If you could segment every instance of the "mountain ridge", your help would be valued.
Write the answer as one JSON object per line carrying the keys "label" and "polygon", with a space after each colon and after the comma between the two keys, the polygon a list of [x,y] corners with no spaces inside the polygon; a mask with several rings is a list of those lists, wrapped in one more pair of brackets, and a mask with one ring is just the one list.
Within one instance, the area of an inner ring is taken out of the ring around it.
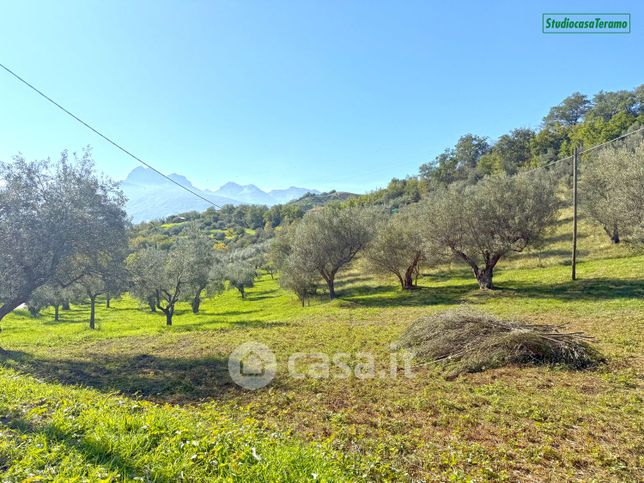
{"label": "mountain ridge", "polygon": [[178,212],[197,211],[203,211],[212,205],[206,201],[202,200],[173,183],[178,183],[192,190],[218,206],[229,204],[235,205],[244,204],[272,205],[285,203],[299,198],[308,193],[319,194],[319,190],[291,186],[285,189],[274,189],[267,192],[262,190],[253,184],[243,185],[230,181],[225,183],[215,190],[196,188],[188,178],[175,172],[167,176],[170,180],[164,178],[152,169],[143,167],[137,167],[131,171],[125,179],[118,183],[127,198],[126,211],[131,216],[134,223],[162,218]]}

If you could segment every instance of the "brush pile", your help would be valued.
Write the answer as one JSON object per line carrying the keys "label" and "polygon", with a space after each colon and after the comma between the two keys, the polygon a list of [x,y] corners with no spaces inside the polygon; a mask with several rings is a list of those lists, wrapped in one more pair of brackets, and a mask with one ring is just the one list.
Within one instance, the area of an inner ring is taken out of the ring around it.
{"label": "brush pile", "polygon": [[534,325],[513,321],[501,320],[490,315],[464,308],[420,318],[404,333],[398,345],[415,353],[416,359],[443,364],[450,372],[450,376],[468,372],[476,372],[507,365],[518,364],[562,365],[575,369],[582,369],[593,366],[604,361],[602,355],[588,343],[593,339],[579,332],[561,332],[559,327],[548,325]]}

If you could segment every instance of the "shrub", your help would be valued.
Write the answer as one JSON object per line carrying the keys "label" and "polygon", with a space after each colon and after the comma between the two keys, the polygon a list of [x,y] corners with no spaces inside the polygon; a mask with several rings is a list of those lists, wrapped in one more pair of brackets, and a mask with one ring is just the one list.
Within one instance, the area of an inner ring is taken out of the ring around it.
{"label": "shrub", "polygon": [[463,308],[432,316],[423,317],[416,321],[402,336],[399,345],[412,351],[419,358],[443,364],[452,377],[467,372],[476,372],[512,364],[560,364],[575,369],[583,369],[604,361],[600,353],[589,344],[590,337],[578,332],[574,333],[561,332],[558,327],[550,325],[535,325],[512,321],[501,320],[490,315]]}

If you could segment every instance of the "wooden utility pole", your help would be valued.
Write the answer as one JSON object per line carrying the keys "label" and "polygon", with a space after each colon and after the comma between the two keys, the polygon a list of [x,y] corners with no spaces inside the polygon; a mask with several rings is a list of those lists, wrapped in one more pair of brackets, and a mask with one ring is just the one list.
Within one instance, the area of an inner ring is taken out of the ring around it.
{"label": "wooden utility pole", "polygon": [[572,269],[572,281],[576,280],[576,266],[577,244],[577,191],[578,171],[579,151],[578,147],[574,147],[573,166],[573,215],[573,231],[572,254],[572,263],[571,265]]}

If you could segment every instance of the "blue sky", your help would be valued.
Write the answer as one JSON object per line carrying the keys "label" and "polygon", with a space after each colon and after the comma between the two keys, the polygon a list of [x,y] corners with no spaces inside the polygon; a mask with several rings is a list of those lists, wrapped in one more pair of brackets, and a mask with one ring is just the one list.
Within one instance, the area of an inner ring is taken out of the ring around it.
{"label": "blue sky", "polygon": [[[600,90],[631,89],[644,82],[644,8],[642,2],[456,2],[351,0],[251,1],[7,1],[2,3],[0,61],[160,170],[184,174],[201,188],[215,188],[226,182],[253,183],[265,189],[299,186],[362,192],[386,185],[389,179],[416,173],[419,165],[430,160],[468,131],[493,139],[515,127],[536,127],[549,108],[574,91],[593,94]],[[0,159],[6,161],[19,151],[29,158],[54,157],[63,149],[77,150],[91,143],[99,169],[120,180],[138,164],[82,127],[2,71],[0,75]],[[632,13],[631,35],[544,35],[541,31],[541,12],[616,12]]]}

